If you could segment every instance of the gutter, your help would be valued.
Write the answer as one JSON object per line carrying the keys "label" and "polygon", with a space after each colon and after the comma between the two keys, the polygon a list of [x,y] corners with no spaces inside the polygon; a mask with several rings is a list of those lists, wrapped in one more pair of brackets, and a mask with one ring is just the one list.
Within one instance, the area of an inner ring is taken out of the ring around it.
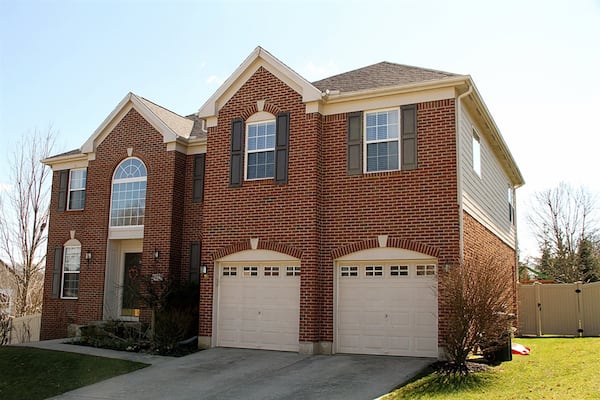
{"label": "gutter", "polygon": [[461,145],[460,138],[461,108],[461,103],[462,99],[470,95],[473,91],[473,87],[471,83],[467,82],[468,86],[468,90],[456,98],[455,113],[456,141],[456,149],[457,185],[457,200],[459,215],[459,250],[461,265],[464,259],[464,234],[463,201],[462,191],[463,171],[461,164]]}

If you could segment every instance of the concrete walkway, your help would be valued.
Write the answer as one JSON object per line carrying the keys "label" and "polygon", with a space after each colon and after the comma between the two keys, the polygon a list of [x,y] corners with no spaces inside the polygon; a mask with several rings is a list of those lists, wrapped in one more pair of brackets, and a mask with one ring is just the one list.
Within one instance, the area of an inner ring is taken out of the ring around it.
{"label": "concrete walkway", "polygon": [[89,348],[62,344],[58,340],[28,344],[34,347],[65,351],[82,348],[81,353],[152,363],[149,367],[116,377],[54,397],[57,400],[96,400],[121,399],[125,400],[180,399],[243,399],[247,400],[270,399],[346,399],[369,400],[379,397],[411,378],[432,363],[434,359],[420,358],[356,355],[310,356],[287,352],[240,349],[215,348],[178,358],[164,357]]}

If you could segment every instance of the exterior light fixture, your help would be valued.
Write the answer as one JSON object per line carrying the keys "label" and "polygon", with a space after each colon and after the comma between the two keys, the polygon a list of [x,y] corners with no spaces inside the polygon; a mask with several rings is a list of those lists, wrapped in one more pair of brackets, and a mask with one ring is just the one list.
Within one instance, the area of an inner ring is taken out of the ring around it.
{"label": "exterior light fixture", "polygon": [[87,266],[89,269],[92,258],[92,254],[91,251],[87,250],[85,254],[85,259],[87,263]]}
{"label": "exterior light fixture", "polygon": [[153,254],[153,258],[155,262],[158,261],[160,254],[159,250],[156,248],[155,247]]}
{"label": "exterior light fixture", "polygon": [[207,275],[207,266],[206,264],[202,264],[201,269],[201,275],[202,273],[203,277],[206,277]]}

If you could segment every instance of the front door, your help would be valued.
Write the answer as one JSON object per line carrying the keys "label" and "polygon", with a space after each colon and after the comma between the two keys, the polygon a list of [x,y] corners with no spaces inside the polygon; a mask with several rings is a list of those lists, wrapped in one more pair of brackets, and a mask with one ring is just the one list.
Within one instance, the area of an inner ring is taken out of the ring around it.
{"label": "front door", "polygon": [[143,253],[125,253],[124,261],[123,276],[122,304],[121,311],[121,316],[126,317],[139,317],[140,309],[139,298],[140,286],[141,258]]}

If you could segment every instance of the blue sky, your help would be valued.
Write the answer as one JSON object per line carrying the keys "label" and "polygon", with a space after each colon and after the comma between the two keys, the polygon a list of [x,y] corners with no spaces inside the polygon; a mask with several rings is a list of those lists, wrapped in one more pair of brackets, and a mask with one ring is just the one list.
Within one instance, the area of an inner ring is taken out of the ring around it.
{"label": "blue sky", "polygon": [[[58,133],[55,153],[78,148],[130,90],[185,116],[198,109],[258,44],[310,81],[384,60],[471,75],[520,167],[527,183],[518,193],[519,229],[524,253],[536,251],[525,220],[531,194],[565,181],[584,186],[600,195],[598,156],[600,152],[600,125],[595,118],[600,111],[600,0],[526,1],[376,1],[165,1],[118,0],[64,1],[0,0],[0,156],[5,160],[14,149],[16,139],[35,129],[46,130],[50,124]],[[0,190],[6,190],[8,170],[0,168]]]}

